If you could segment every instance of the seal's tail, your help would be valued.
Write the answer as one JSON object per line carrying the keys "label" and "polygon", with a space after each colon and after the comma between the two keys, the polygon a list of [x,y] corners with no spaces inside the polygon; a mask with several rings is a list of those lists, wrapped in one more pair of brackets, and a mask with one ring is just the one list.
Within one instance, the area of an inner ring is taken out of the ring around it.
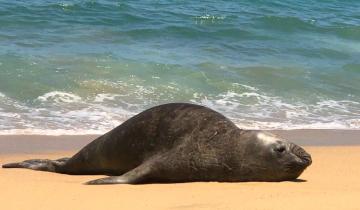
{"label": "seal's tail", "polygon": [[2,165],[2,168],[26,168],[34,170],[44,171],[61,173],[61,167],[70,159],[68,158],[62,158],[57,160],[41,159],[36,159],[26,160],[22,162],[10,163]]}

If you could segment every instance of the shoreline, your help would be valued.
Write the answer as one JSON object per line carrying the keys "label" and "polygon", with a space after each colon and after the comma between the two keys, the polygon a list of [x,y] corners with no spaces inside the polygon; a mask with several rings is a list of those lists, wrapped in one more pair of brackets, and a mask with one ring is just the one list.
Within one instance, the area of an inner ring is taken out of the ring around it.
{"label": "shoreline", "polygon": [[[45,135],[0,135],[0,154],[27,154],[43,152],[70,151],[74,151],[80,149],[101,135],[61,135],[57,136]],[[360,145],[360,130],[324,130],[320,129],[316,130],[315,129],[308,130],[270,130],[268,131],[297,144],[304,146],[343,146]]]}

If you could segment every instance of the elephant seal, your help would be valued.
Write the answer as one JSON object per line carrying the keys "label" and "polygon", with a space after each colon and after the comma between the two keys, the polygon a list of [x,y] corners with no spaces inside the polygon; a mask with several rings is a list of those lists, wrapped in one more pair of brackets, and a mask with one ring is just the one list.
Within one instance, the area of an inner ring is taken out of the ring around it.
{"label": "elephant seal", "polygon": [[76,175],[104,174],[111,176],[87,182],[86,184],[128,184],[151,183],[165,183],[207,181],[232,182],[249,181],[283,181],[296,179],[311,162],[311,156],[298,146],[266,132],[240,129],[226,117],[215,111],[203,106],[184,103],[171,103],[154,107],[142,112],[126,121],[122,124],[91,142],[72,157],[55,160],[40,159],[26,160],[22,162],[5,164],[2,168],[26,168],[37,170]]}

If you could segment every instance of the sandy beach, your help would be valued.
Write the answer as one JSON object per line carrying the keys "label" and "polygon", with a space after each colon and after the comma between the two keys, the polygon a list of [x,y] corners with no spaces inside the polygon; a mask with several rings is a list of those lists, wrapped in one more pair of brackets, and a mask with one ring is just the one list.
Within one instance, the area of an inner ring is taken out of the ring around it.
{"label": "sandy beach", "polygon": [[[82,183],[102,176],[75,176],[19,169],[0,169],[0,184],[1,190],[0,197],[1,209],[11,210],[32,209],[114,209],[360,209],[359,197],[360,193],[360,147],[359,130],[352,131],[340,130],[300,130],[296,131],[272,131],[301,145],[312,155],[313,163],[300,177],[300,181],[294,182],[266,183],[259,182],[237,183],[219,183],[215,182],[205,183],[126,185],[89,186]],[[53,159],[72,155],[96,136],[23,136],[0,136],[0,164],[34,158],[44,158]]]}

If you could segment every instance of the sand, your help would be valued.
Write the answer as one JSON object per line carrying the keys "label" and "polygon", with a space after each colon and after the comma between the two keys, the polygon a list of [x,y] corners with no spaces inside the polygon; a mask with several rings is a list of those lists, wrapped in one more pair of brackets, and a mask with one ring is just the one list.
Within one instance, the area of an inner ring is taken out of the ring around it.
{"label": "sand", "polygon": [[[292,136],[292,141],[301,142],[312,156],[313,163],[299,178],[304,181],[292,182],[269,183],[261,182],[235,183],[219,183],[215,182],[203,183],[130,185],[113,185],[93,186],[83,185],[82,183],[103,176],[74,176],[21,169],[0,169],[0,209],[13,210],[50,209],[54,210],[73,209],[79,210],[104,209],[231,209],[360,209],[360,131],[296,131],[288,132],[278,131],[283,136]],[[91,140],[95,136],[64,136],[60,137],[40,136],[0,136],[0,164],[32,158],[46,158],[53,159],[72,155],[78,149]],[[306,140],[308,135],[318,137],[315,145]],[[345,137],[349,144],[340,146]]]}

